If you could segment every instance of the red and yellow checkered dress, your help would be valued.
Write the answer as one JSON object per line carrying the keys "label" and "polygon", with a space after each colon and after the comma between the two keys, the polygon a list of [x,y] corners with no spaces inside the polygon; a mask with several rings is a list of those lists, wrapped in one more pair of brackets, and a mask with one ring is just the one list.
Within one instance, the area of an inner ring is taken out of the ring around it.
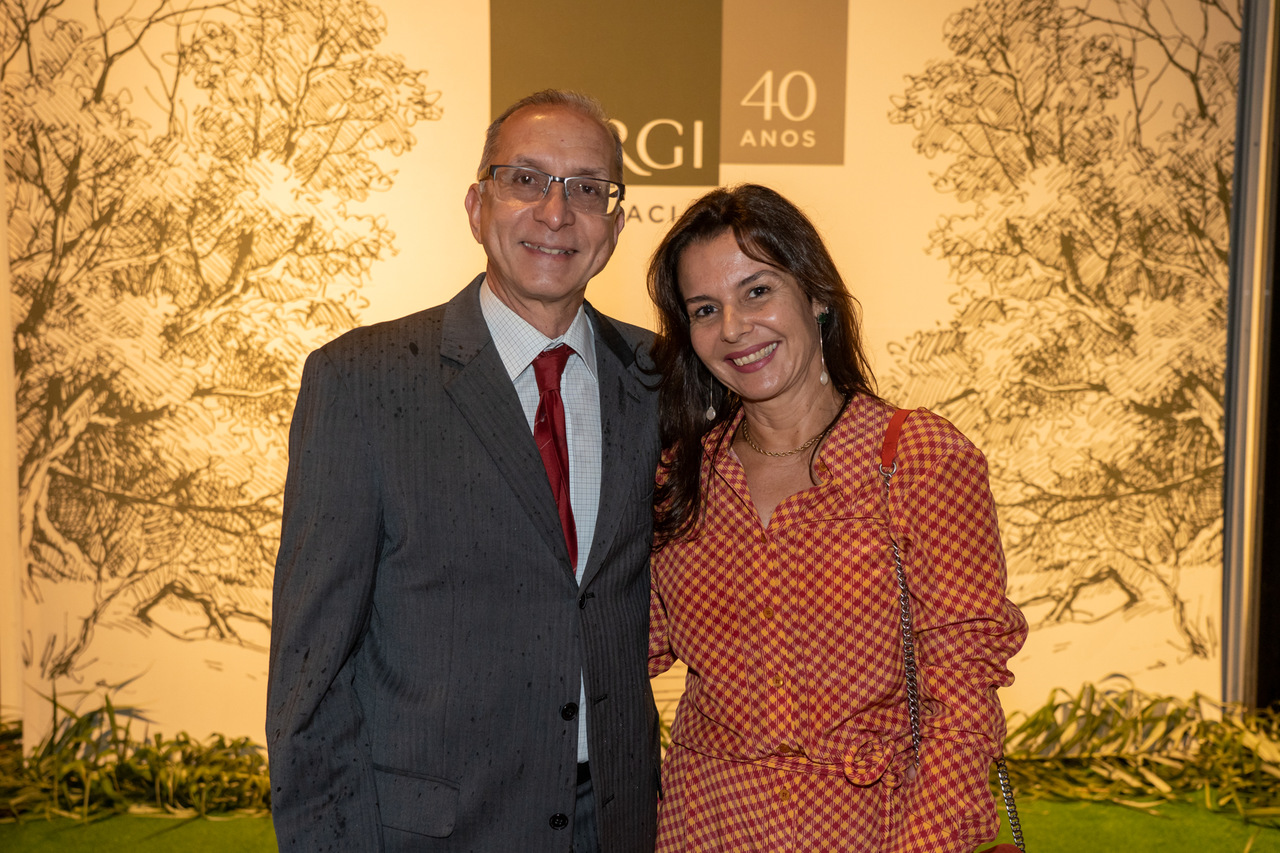
{"label": "red and yellow checkered dress", "polygon": [[[1021,613],[1004,595],[1006,576],[984,456],[948,422],[922,409],[907,419],[899,446],[888,517],[877,458],[891,409],[876,401],[856,397],[822,446],[817,464],[818,485],[783,500],[764,529],[752,504],[743,469],[726,441],[716,459],[710,457],[722,428],[704,441],[705,519],[696,538],[669,544],[655,553],[652,568],[650,675],[659,674],[678,657],[689,667],[663,770],[657,853],[831,851],[968,851],[997,834],[998,817],[988,784],[988,771],[1005,731],[996,689],[1013,681],[1006,665],[1028,632]],[[912,759],[894,564],[886,525],[890,520],[902,543],[913,609],[922,704],[922,759],[918,777],[908,780]],[[736,430],[741,414],[723,429]]]}

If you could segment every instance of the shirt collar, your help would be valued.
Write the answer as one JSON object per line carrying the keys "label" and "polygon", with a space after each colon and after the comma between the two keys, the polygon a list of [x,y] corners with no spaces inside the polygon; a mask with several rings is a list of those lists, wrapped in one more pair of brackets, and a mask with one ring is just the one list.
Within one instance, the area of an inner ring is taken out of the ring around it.
{"label": "shirt collar", "polygon": [[[857,425],[875,422],[874,413],[877,407],[883,409],[886,404],[865,395],[855,394],[845,407],[839,418],[823,441],[815,461],[821,485],[830,480],[830,471],[827,464],[827,457],[834,458],[836,453],[858,440]],[[734,455],[733,438],[745,417],[745,411],[740,405],[734,416],[705,433],[701,439],[704,460],[714,466],[724,465],[727,456]]]}
{"label": "shirt collar", "polygon": [[480,307],[499,355],[510,378],[514,381],[532,362],[539,353],[552,346],[562,343],[568,344],[581,359],[593,377],[597,379],[594,335],[584,305],[580,306],[568,330],[558,338],[548,338],[521,317],[493,293],[486,280],[480,288]]}

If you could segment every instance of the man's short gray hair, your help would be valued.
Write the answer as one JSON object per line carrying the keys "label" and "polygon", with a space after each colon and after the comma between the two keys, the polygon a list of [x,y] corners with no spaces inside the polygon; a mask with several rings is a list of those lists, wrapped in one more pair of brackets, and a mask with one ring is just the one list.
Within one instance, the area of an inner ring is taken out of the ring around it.
{"label": "man's short gray hair", "polygon": [[596,122],[614,141],[615,151],[611,174],[612,180],[623,182],[623,149],[620,135],[597,98],[575,91],[558,89],[546,89],[526,96],[510,106],[488,126],[477,179],[487,178],[488,168],[492,163],[501,126],[514,113],[526,107],[539,107],[552,106],[570,109]]}

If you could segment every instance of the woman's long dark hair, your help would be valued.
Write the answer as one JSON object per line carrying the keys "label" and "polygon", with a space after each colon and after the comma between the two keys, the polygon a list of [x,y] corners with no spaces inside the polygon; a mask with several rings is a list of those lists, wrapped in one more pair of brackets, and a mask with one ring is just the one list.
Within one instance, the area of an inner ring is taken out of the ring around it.
{"label": "woman's long dark hair", "polygon": [[[667,477],[655,494],[655,547],[693,534],[701,516],[702,495],[699,485],[703,435],[736,415],[741,403],[702,365],[691,344],[689,319],[679,285],[678,267],[681,256],[692,245],[732,232],[743,254],[792,275],[808,298],[829,311],[820,328],[825,364],[833,386],[849,400],[857,393],[876,397],[873,376],[862,346],[858,302],[851,296],[816,228],[802,211],[774,190],[759,185],[744,184],[713,190],[694,202],[673,226],[654,253],[648,269],[648,290],[659,314],[658,333],[651,353],[661,376],[659,388],[660,429]],[[709,404],[717,411],[713,422],[704,418]]]}

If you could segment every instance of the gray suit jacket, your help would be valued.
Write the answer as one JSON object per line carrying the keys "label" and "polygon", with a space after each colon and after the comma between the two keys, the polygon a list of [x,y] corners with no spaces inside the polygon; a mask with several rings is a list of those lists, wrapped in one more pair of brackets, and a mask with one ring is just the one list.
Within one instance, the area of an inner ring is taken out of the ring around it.
{"label": "gray suit jacket", "polygon": [[648,332],[608,320],[588,307],[596,336],[603,439],[601,506],[581,586],[575,581],[547,477],[518,398],[493,345],[478,306],[482,275],[444,306],[350,332],[309,355],[291,429],[284,520],[275,578],[267,721],[274,819],[281,851],[479,851],[483,853],[565,853],[570,847],[574,809],[580,672],[585,675],[591,765],[604,853],[650,853],[654,842],[658,747],[657,716],[646,672],[652,481],[659,451],[655,397],[635,358],[647,358]]}

